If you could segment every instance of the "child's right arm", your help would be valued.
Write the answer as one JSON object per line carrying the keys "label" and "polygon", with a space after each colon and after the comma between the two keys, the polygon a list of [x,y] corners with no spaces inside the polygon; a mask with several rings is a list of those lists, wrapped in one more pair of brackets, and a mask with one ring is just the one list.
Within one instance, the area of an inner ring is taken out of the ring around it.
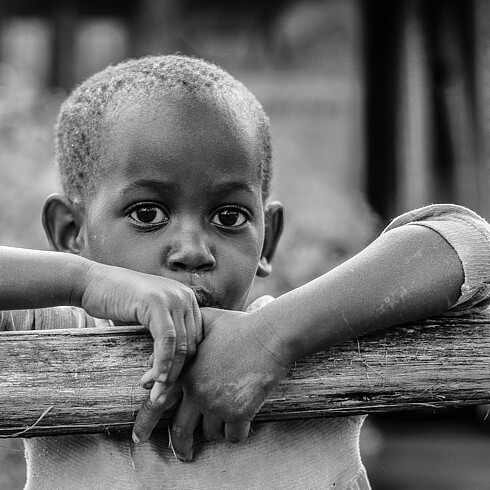
{"label": "child's right arm", "polygon": [[180,283],[169,279],[97,263],[76,255],[71,254],[4,247],[0,247],[0,310],[34,309],[69,305],[83,308],[92,317],[109,319],[117,323],[145,325],[150,331],[154,340],[154,359],[151,378],[156,382],[150,398],[154,400],[165,395],[178,376],[186,358],[195,353],[197,345],[202,338],[200,312],[193,291]]}

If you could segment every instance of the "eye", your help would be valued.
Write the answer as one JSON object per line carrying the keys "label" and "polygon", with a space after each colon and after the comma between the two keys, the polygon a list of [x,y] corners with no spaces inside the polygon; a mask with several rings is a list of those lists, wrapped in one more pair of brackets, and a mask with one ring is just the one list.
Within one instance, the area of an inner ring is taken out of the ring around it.
{"label": "eye", "polygon": [[169,220],[168,215],[159,207],[154,205],[148,204],[142,204],[133,208],[129,214],[129,217],[138,224],[147,225],[161,225],[166,224]]}
{"label": "eye", "polygon": [[249,216],[247,212],[240,208],[230,207],[227,208],[223,208],[219,210],[213,215],[210,222],[220,227],[231,228],[238,228],[240,227],[249,221]]}

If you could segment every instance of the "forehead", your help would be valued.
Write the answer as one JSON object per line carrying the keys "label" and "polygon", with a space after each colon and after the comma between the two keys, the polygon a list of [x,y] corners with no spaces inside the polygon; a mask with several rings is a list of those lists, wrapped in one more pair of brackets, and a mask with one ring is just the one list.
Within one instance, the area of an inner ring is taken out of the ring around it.
{"label": "forehead", "polygon": [[108,110],[101,135],[101,159],[104,163],[102,168],[111,175],[122,173],[129,178],[141,178],[143,173],[155,173],[180,172],[183,178],[189,179],[193,174],[212,173],[214,177],[221,176],[225,177],[240,176],[249,180],[250,185],[261,187],[261,154],[257,123],[241,116],[237,108],[221,103],[183,94],[168,94],[157,97],[132,96]]}

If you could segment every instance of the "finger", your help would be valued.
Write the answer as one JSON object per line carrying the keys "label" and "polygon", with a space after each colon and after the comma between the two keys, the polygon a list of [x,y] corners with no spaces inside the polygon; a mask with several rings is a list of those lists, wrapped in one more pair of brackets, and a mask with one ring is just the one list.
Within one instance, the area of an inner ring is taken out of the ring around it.
{"label": "finger", "polygon": [[201,417],[201,413],[190,404],[186,402],[185,396],[184,399],[179,408],[174,419],[170,433],[170,440],[175,456],[180,460],[186,462],[191,462],[193,455],[192,447],[193,443],[193,435]]}
{"label": "finger", "polygon": [[150,399],[152,403],[159,403],[163,404],[171,388],[167,383],[156,381],[151,388],[150,393]]}
{"label": "finger", "polygon": [[[154,340],[154,346],[153,377],[154,381],[160,384],[165,384],[167,380],[169,372],[171,368],[173,360],[178,337],[176,329],[172,318],[169,312],[163,311],[158,311],[154,318],[150,319],[149,328]],[[155,402],[154,397],[151,401]]]}
{"label": "finger", "polygon": [[132,437],[134,442],[138,444],[146,442],[150,437],[153,430],[158,423],[166,409],[165,403],[157,402],[152,402],[150,398],[148,398],[142,405],[136,417],[133,429]]}
{"label": "finger", "polygon": [[224,437],[224,423],[222,419],[208,415],[204,415],[203,418],[203,435],[206,440],[211,441],[218,441]]}
{"label": "finger", "polygon": [[251,425],[250,421],[244,420],[243,421],[230,423],[232,422],[225,423],[224,431],[226,440],[230,442],[239,442],[244,441],[248,437],[250,430]]}
{"label": "finger", "polygon": [[193,321],[193,315],[188,315],[188,325],[186,325],[183,315],[179,314],[175,314],[173,317],[173,322],[175,326],[177,334],[177,341],[172,364],[170,371],[169,371],[166,383],[170,386],[172,386],[180,375],[186,359],[188,350],[187,339],[187,331],[191,331],[194,329],[192,325]]}
{"label": "finger", "polygon": [[204,335],[202,318],[201,311],[196,301],[193,305],[193,310],[192,315],[193,315],[194,337],[193,342],[189,342],[189,355],[194,356],[196,352],[198,346],[203,339]]}
{"label": "finger", "polygon": [[174,385],[173,389],[171,391],[166,398],[164,407],[166,412],[172,408],[183,399],[182,398],[183,393],[181,388],[180,385]]}
{"label": "finger", "polygon": [[163,402],[152,403],[149,397],[143,404],[138,412],[134,425],[133,432],[133,439],[135,443],[144,443],[149,439],[153,430],[160,420],[165,412],[170,409],[182,399],[182,391],[179,385],[177,388],[172,390]]}
{"label": "finger", "polygon": [[140,386],[148,390],[152,388],[154,384],[153,375],[153,371],[150,369],[149,371],[145,372],[145,374],[141,377],[140,382]]}

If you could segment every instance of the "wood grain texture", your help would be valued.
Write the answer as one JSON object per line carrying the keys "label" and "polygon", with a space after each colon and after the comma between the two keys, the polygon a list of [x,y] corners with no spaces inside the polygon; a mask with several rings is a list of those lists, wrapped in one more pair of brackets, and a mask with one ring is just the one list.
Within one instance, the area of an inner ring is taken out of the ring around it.
{"label": "wood grain texture", "polygon": [[[490,319],[482,317],[432,320],[414,325],[394,327],[351,341],[296,363],[289,374],[263,406],[255,419],[263,421],[347,415],[429,407],[435,408],[490,403]],[[136,412],[148,393],[138,385],[139,379],[146,370],[148,358],[152,349],[152,339],[143,327],[115,327],[104,329],[58,330],[26,332],[5,332],[0,334],[0,437],[25,437],[101,431],[131,428]]]}

